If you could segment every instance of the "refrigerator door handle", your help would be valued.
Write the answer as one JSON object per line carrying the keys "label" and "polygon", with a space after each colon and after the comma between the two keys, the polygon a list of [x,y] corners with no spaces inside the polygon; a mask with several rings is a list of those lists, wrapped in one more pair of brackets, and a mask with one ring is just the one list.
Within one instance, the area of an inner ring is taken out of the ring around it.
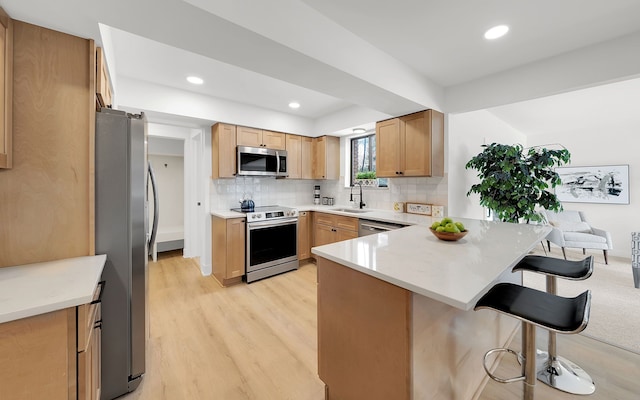
{"label": "refrigerator door handle", "polygon": [[159,199],[155,175],[152,166],[150,162],[148,162],[149,180],[150,178],[153,193],[154,203],[153,223],[152,230],[149,240],[148,247],[149,255],[151,255],[153,251],[153,247],[155,243],[158,228],[159,208]]}

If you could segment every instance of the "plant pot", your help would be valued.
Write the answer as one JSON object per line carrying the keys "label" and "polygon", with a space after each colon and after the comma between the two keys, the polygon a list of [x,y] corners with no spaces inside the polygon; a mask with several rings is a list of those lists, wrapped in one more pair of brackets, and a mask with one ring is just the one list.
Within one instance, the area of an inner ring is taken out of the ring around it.
{"label": "plant pot", "polygon": [[374,179],[355,179],[355,183],[359,183],[360,184],[364,187],[377,187],[378,185],[378,181],[375,177]]}

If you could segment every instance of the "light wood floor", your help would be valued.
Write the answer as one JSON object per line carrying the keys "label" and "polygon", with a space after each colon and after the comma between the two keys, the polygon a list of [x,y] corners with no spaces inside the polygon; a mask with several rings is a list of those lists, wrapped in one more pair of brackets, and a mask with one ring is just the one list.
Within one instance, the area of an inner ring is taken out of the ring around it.
{"label": "light wood floor", "polygon": [[[136,391],[121,398],[128,400],[140,399],[167,400],[189,399],[236,400],[248,399],[265,400],[323,400],[325,387],[317,375],[316,336],[316,266],[308,263],[297,270],[250,284],[245,284],[223,289],[210,277],[202,277],[195,262],[181,257],[179,252],[159,253],[158,262],[149,264],[150,341],[148,345],[147,370],[141,385]],[[624,400],[640,399],[640,355],[633,354],[579,335],[558,338],[560,353],[582,366],[596,380],[597,392],[588,399]],[[521,383],[505,385],[490,381],[481,396],[481,400],[521,399]],[[538,400],[559,400],[586,397],[566,395],[540,384],[536,388]],[[505,357],[499,373],[516,375],[520,368]],[[518,348],[520,335],[516,335],[514,348]]]}

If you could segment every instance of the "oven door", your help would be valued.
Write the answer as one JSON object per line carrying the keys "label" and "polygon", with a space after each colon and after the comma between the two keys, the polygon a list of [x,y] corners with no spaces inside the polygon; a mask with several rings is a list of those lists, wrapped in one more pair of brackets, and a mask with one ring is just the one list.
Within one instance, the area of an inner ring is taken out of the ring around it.
{"label": "oven door", "polygon": [[261,269],[292,261],[297,260],[297,218],[289,218],[272,221],[252,222],[247,224],[246,268],[248,273]]}

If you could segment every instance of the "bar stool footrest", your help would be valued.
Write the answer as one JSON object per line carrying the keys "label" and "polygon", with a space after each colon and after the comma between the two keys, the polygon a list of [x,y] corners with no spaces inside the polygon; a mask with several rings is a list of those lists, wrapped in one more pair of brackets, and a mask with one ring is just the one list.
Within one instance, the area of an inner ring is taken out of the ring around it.
{"label": "bar stool footrest", "polygon": [[484,356],[483,362],[483,366],[488,376],[495,381],[501,383],[511,383],[525,380],[525,375],[523,375],[509,378],[505,378],[499,377],[491,372],[487,366],[487,358],[495,353],[506,352],[511,354],[518,359],[519,357],[519,353],[511,349],[507,348],[495,348],[486,352]]}

